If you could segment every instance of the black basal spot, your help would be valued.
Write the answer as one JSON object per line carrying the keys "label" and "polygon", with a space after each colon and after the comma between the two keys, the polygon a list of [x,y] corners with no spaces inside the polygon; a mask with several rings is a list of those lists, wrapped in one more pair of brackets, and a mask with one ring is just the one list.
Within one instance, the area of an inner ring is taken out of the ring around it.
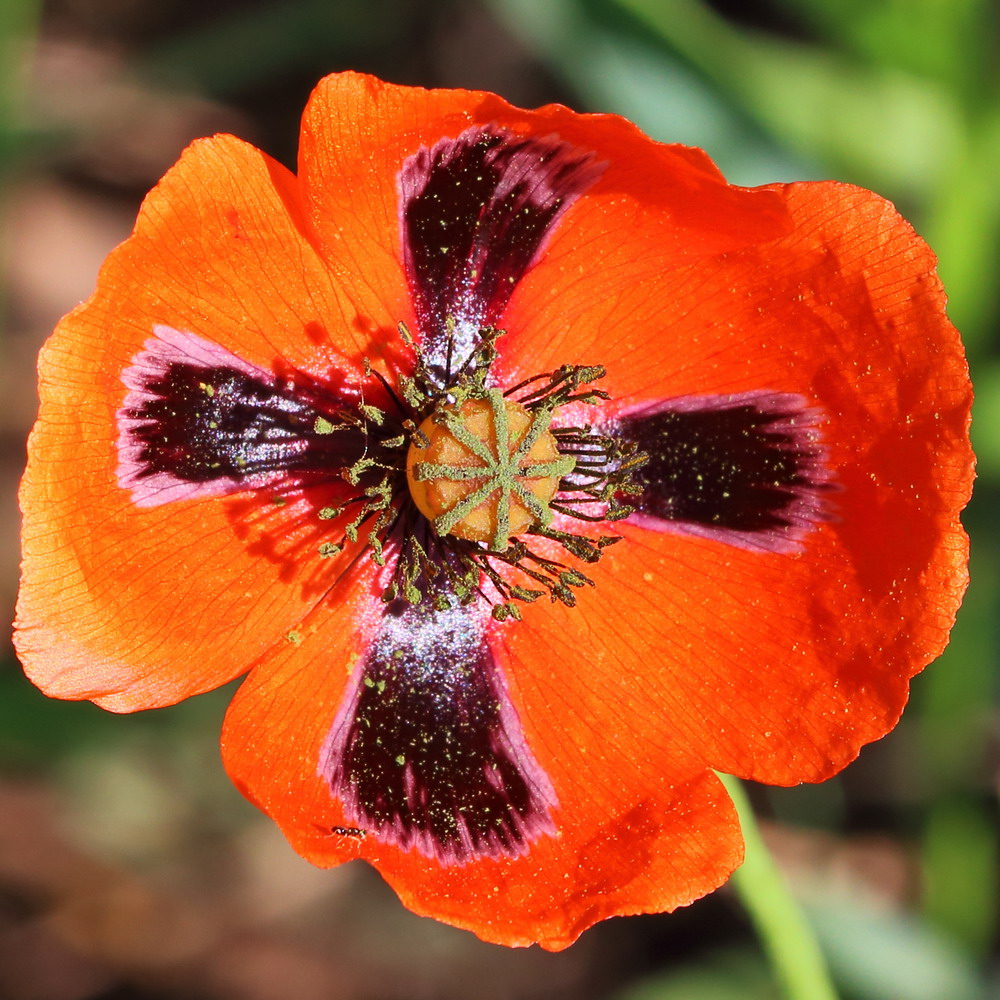
{"label": "black basal spot", "polygon": [[485,638],[482,609],[458,606],[446,611],[396,601],[387,606],[373,642],[359,664],[326,744],[320,770],[343,805],[347,821],[404,850],[412,848],[445,864],[462,864],[480,857],[518,856],[540,835],[555,832],[549,811],[557,804],[551,784],[528,749],[502,675]]}
{"label": "black basal spot", "polygon": [[118,415],[119,483],[130,490],[137,505],[148,506],[193,496],[218,494],[262,485],[290,475],[301,476],[311,472],[332,472],[352,464],[364,451],[365,441],[355,422],[345,422],[336,397],[315,385],[284,380],[253,366],[215,344],[190,333],[159,327],[122,377],[129,391]]}
{"label": "black basal spot", "polygon": [[465,359],[481,329],[499,324],[504,309],[516,285],[536,259],[546,239],[564,212],[600,177],[605,165],[595,162],[593,153],[581,151],[556,137],[520,137],[496,127],[476,127],[417,152],[406,160],[399,175],[400,209],[404,262],[420,329],[422,354],[429,369],[436,372],[441,386],[449,385],[459,362]]}
{"label": "black basal spot", "polygon": [[632,477],[640,492],[629,500],[637,509],[630,519],[651,528],[687,531],[745,547],[784,552],[797,550],[805,533],[819,521],[829,519],[828,496],[833,487],[820,434],[821,413],[794,394],[752,392],[729,396],[684,397],[648,405],[624,415],[616,424],[615,435],[635,443],[648,458]]}

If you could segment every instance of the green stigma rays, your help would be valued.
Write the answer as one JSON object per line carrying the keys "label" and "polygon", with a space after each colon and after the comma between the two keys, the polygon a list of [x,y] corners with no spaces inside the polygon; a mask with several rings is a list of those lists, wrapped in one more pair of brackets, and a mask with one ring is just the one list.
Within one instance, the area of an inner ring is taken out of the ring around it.
{"label": "green stigma rays", "polygon": [[480,389],[459,404],[442,405],[420,426],[421,433],[411,446],[406,466],[413,500],[439,533],[487,543],[491,551],[504,552],[512,537],[532,526],[548,526],[555,515],[549,505],[561,482],[577,465],[573,456],[560,453],[556,439],[548,430],[553,411],[542,407],[533,412],[494,389]]}

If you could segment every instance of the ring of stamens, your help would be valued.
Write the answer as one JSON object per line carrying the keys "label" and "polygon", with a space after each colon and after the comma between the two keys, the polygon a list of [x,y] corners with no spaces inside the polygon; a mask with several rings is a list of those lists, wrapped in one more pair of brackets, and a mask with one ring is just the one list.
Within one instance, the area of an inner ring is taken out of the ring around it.
{"label": "ring of stamens", "polygon": [[495,553],[507,550],[511,537],[535,525],[546,526],[552,521],[551,503],[563,478],[572,472],[576,463],[573,456],[560,453],[557,440],[549,430],[551,410],[543,408],[533,412],[494,389],[483,388],[462,402],[441,405],[422,423],[409,448],[406,465],[410,493],[416,506],[432,523],[436,533],[486,543]]}
{"label": "ring of stamens", "polygon": [[[335,507],[319,509],[319,519],[333,521],[352,514],[338,541],[325,540],[319,549],[321,557],[337,556],[347,544],[359,541],[363,528],[377,566],[393,562],[381,595],[387,603],[398,599],[443,610],[483,598],[496,620],[520,619],[519,605],[547,596],[572,608],[577,588],[595,585],[578,565],[598,562],[605,548],[622,539],[618,534],[579,533],[572,522],[598,523],[620,521],[633,511],[627,500],[640,489],[631,478],[647,459],[631,441],[614,438],[583,422],[551,424],[555,411],[573,404],[572,417],[579,422],[582,408],[608,399],[608,393],[587,385],[605,376],[604,367],[567,365],[531,377],[501,391],[487,386],[501,331],[487,326],[469,357],[453,365],[450,356],[444,372],[430,367],[402,323],[400,337],[417,354],[413,375],[399,375],[397,392],[383,375],[366,364],[366,373],[379,381],[393,403],[389,410],[363,404],[356,422],[364,430],[364,454],[339,475],[357,490]],[[477,535],[462,524],[484,503],[489,529]],[[430,440],[437,436],[451,439],[456,451],[443,455],[431,452]],[[455,489],[451,500],[430,494]],[[327,421],[317,433],[332,433]],[[498,435],[507,447],[496,448]]]}

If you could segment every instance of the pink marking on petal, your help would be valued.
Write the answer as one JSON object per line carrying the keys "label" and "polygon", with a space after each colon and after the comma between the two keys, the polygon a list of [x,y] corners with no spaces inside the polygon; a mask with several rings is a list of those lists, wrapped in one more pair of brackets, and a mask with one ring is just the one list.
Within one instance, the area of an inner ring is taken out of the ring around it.
{"label": "pink marking on petal", "polygon": [[224,495],[260,485],[270,477],[261,477],[261,483],[223,476],[198,482],[185,480],[163,471],[150,472],[143,456],[146,444],[138,433],[150,424],[150,419],[136,416],[146,404],[161,398],[149,388],[165,376],[173,365],[187,365],[206,369],[229,368],[259,381],[270,381],[271,375],[224,348],[198,335],[159,324],[153,327],[153,333],[120,376],[128,391],[122,406],[116,413],[118,462],[116,474],[120,487],[131,490],[133,500],[139,507],[151,507],[174,501]]}

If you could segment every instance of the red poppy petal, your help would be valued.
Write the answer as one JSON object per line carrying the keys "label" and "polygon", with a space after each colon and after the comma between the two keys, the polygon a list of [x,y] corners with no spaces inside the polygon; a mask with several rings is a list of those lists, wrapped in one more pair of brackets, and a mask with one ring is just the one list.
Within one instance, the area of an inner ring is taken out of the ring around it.
{"label": "red poppy petal", "polygon": [[[616,269],[635,256],[660,270],[701,254],[732,250],[775,237],[789,228],[780,198],[772,191],[729,187],[701,150],[654,143],[624,119],[609,115],[580,115],[554,104],[531,112],[515,108],[491,93],[457,90],[431,90],[394,86],[361,74],[341,73],[325,78],[313,93],[304,116],[300,150],[300,172],[311,227],[323,255],[360,309],[353,326],[392,341],[394,324],[401,319],[413,326],[416,320],[402,273],[401,225],[398,192],[400,172],[406,159],[476,125],[547,140],[554,136],[607,164],[604,174],[588,191],[587,200],[596,208],[584,214],[572,207],[556,228],[571,233],[570,244],[587,249],[590,272],[595,253],[612,252]],[[373,345],[359,332],[358,348],[372,354]],[[623,248],[623,234],[634,233]]]}
{"label": "red poppy petal", "polygon": [[720,884],[740,861],[742,850],[733,808],[714,777],[699,770],[672,740],[622,728],[602,730],[593,710],[602,697],[596,684],[585,697],[553,689],[547,677],[524,674],[521,663],[504,655],[506,672],[529,746],[553,784],[559,804],[553,812],[556,835],[542,834],[518,857],[489,857],[462,864],[447,864],[358,831],[320,772],[328,737],[364,639],[356,624],[367,619],[372,597],[369,571],[335,594],[301,629],[302,642],[279,649],[271,660],[255,669],[239,690],[227,715],[222,745],[226,767],[238,787],[279,823],[296,850],[318,865],[330,866],[358,856],[374,864],[412,910],[472,930],[487,940],[516,946],[537,942],[550,949],[564,948],[592,923],[612,915],[669,910],[692,901]]}
{"label": "red poppy petal", "polygon": [[[542,262],[518,285],[505,316],[501,356],[508,382],[569,362],[606,365],[610,371],[600,387],[611,393],[616,405],[701,393],[784,390],[789,379],[774,381],[788,369],[798,370],[797,385],[812,379],[825,353],[833,354],[844,369],[848,353],[854,353],[859,374],[870,350],[889,355],[898,333],[870,307],[876,298],[891,310],[902,310],[911,291],[918,296],[909,313],[919,329],[921,314],[940,310],[941,294],[934,273],[936,258],[889,203],[868,191],[833,182],[761,188],[781,197],[791,217],[792,231],[773,242],[763,231],[760,246],[672,268],[633,247],[647,225],[660,224],[637,217],[630,228],[608,231],[596,245],[580,235],[603,224],[603,211],[594,198],[582,198],[555,234]],[[884,346],[871,347],[873,338],[884,340]]]}
{"label": "red poppy petal", "polygon": [[802,532],[800,552],[780,552],[681,533],[621,525],[623,537],[589,572],[597,587],[582,590],[577,608],[527,609],[525,623],[507,633],[513,649],[540,670],[561,664],[554,681],[561,686],[580,683],[578,661],[585,654],[610,698],[651,730],[664,725],[717,769],[779,784],[826,778],[893,726],[906,700],[908,679],[943,649],[966,583],[967,540],[957,518],[970,492],[974,464],[968,442],[969,381],[957,334],[948,322],[931,252],[882,199],[843,185],[818,184],[785,189],[799,228],[783,241],[700,264],[696,272],[674,276],[673,322],[665,325],[677,364],[652,370],[658,354],[637,374],[617,364],[621,351],[613,348],[610,380],[665,399],[683,393],[735,393],[766,389],[798,394],[827,415],[820,427],[837,491],[829,495],[834,518]]}
{"label": "red poppy petal", "polygon": [[[117,411],[127,395],[122,378],[160,325],[216,345],[258,369],[270,372],[278,360],[322,373],[339,360],[323,319],[336,314],[338,300],[323,266],[297,228],[296,181],[287,171],[253,148],[229,136],[195,143],[145,201],[135,232],[105,263],[94,297],[60,323],[40,358],[41,406],[21,495],[24,518],[24,569],[18,616],[18,647],[30,676],[48,693],[66,698],[89,698],[118,711],[157,706],[218,685],[242,671],[315,601],[318,585],[304,585],[316,572],[313,560],[300,567],[287,555],[312,536],[298,524],[295,504],[280,512],[267,498],[251,510],[233,500],[192,500],[141,508],[116,478]],[[277,518],[285,535],[277,546],[267,543]]]}

